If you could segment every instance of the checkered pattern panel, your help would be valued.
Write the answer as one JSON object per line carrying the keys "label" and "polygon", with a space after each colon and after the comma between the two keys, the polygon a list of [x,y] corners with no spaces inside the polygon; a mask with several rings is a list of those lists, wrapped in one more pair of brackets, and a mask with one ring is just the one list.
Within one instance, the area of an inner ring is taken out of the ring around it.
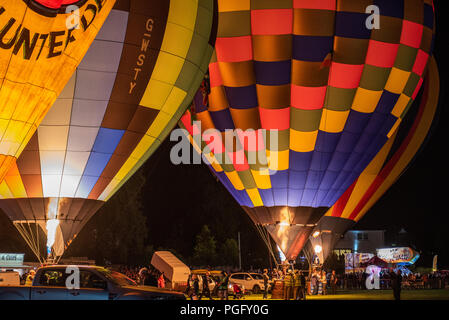
{"label": "checkered pattern panel", "polygon": [[[206,151],[210,158],[227,159],[233,163],[214,164],[215,173],[242,206],[250,208],[265,207],[330,207],[357,178],[393,134],[419,91],[433,45],[434,17],[432,1],[422,0],[324,0],[320,1],[290,0],[275,1],[219,0],[219,19],[218,36],[213,57],[209,66],[211,89],[207,106],[202,104],[201,99],[195,100],[196,119],[201,121],[201,130],[216,128],[224,138],[226,129],[254,130],[245,136],[235,134],[231,151],[215,139]],[[278,130],[276,138],[270,142],[270,134],[261,140],[261,129]],[[191,119],[188,113],[182,120],[182,125],[189,128]],[[379,10],[379,16],[366,8],[374,4]],[[380,23],[378,29],[366,27],[376,20]],[[247,143],[249,134],[256,143]],[[254,154],[261,155],[254,162]]]}

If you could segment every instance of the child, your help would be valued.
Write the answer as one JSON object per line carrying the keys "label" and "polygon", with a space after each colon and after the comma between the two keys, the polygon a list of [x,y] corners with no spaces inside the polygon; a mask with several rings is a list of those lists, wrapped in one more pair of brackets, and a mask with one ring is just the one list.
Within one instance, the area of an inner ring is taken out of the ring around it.
{"label": "child", "polygon": [[241,289],[238,285],[234,283],[233,286],[234,299],[241,299],[243,297],[243,293]]}

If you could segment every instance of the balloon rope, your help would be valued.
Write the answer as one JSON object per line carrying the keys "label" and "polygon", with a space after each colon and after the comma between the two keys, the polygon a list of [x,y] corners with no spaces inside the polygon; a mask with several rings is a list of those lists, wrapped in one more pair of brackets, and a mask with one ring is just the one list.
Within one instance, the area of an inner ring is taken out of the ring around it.
{"label": "balloon rope", "polygon": [[28,222],[27,221],[28,231],[26,230],[25,226],[24,226],[19,223],[14,223],[14,225],[21,235],[34,254],[38,259],[41,264],[42,262],[42,258],[40,255],[39,249],[39,245],[34,242],[31,237],[32,237],[32,232]]}
{"label": "balloon rope", "polygon": [[266,232],[266,229],[262,226],[258,224],[255,224],[257,230],[262,239],[265,243],[269,252],[272,256],[275,262],[277,261],[277,260],[273,251],[273,249],[270,242],[270,238],[267,230],[267,234],[264,234],[264,229]]}
{"label": "balloon rope", "polygon": [[267,240],[267,244],[269,247],[270,252],[273,258],[275,263],[278,264],[276,257],[276,254],[275,256],[271,241],[271,236],[269,234],[267,229],[263,227],[262,226],[262,231],[265,231]]}

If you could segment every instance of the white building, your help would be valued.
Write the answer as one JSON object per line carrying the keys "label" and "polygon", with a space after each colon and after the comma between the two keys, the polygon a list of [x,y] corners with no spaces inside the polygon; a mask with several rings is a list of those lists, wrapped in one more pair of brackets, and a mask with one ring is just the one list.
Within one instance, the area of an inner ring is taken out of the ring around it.
{"label": "white building", "polygon": [[376,254],[376,249],[383,248],[385,247],[385,230],[350,230],[345,233],[344,237],[339,240],[334,248],[334,252],[338,255],[346,253],[369,253]]}

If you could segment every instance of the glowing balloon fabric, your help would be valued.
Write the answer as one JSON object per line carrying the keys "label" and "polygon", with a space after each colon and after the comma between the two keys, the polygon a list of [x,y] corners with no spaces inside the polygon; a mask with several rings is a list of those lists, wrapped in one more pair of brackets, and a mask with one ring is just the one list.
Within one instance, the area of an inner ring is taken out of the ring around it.
{"label": "glowing balloon fabric", "polygon": [[[35,131],[40,122],[68,81],[85,54],[115,2],[115,0],[61,1],[39,0],[0,0],[0,181],[20,154]],[[78,4],[78,10],[76,16],[77,25],[71,25],[73,17],[71,13],[65,13],[65,4]]]}
{"label": "glowing balloon fabric", "polygon": [[59,221],[59,238],[63,248],[55,255],[59,256],[87,221],[149,157],[177,122],[191,101],[203,78],[213,50],[214,33],[214,1],[157,0],[151,1],[144,0],[124,1],[119,0],[116,4],[79,67],[45,118],[21,156],[0,185],[0,205],[19,229],[21,223],[44,222],[53,214]]}
{"label": "glowing balloon fabric", "polygon": [[[209,66],[211,90],[207,106],[198,101],[194,107],[196,119],[201,121],[202,130],[213,128],[223,132],[227,129],[278,130],[279,137],[277,146],[269,144],[248,147],[245,143],[237,143],[237,149],[226,153],[230,160],[243,153],[247,159],[253,153],[261,150],[265,152],[269,163],[276,163],[269,175],[263,175],[267,168],[258,163],[213,165],[215,173],[256,224],[265,225],[275,239],[288,233],[291,239],[279,245],[289,259],[296,257],[320,217],[334,204],[365,168],[395,131],[419,91],[429,55],[432,49],[434,21],[432,1],[381,0],[370,2],[379,8],[380,29],[367,29],[366,22],[369,17],[366,2],[347,0],[306,1],[302,0],[268,1],[219,1],[219,24],[215,52]],[[193,133],[188,113],[181,123]],[[220,152],[213,149],[210,158]]]}
{"label": "glowing balloon fabric", "polygon": [[399,178],[410,165],[416,157],[430,133],[437,111],[439,92],[439,82],[437,65],[432,57],[429,67],[420,104],[415,103],[412,110],[407,115],[404,122],[386,145],[381,150],[362,173],[321,219],[314,231],[319,235],[315,237],[310,236],[309,241],[304,250],[310,259],[313,255],[313,248],[317,243],[324,248],[319,261],[324,262],[344,233],[363,217],[379,199]]}

